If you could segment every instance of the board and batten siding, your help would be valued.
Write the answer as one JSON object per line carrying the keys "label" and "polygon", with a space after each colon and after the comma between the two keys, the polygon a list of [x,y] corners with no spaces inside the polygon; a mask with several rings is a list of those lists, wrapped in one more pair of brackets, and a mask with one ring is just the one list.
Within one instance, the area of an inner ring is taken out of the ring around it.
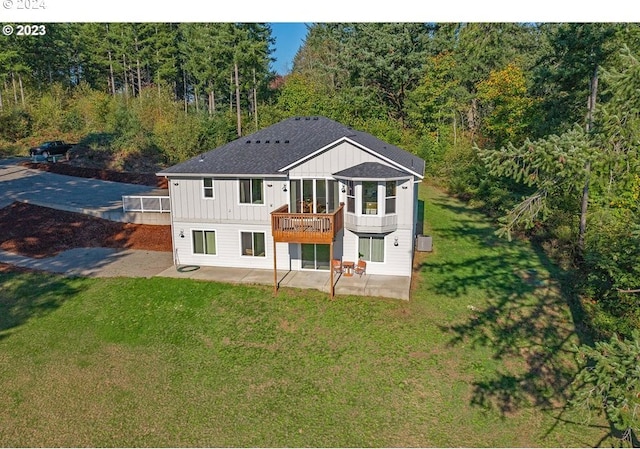
{"label": "board and batten siding", "polygon": [[203,191],[203,178],[171,178],[169,188],[172,201],[172,212],[174,221],[193,221],[229,223],[234,222],[262,224],[270,224],[270,213],[275,209],[288,203],[288,193],[282,190],[283,185],[289,186],[284,178],[265,178],[263,187],[264,197],[264,204],[241,204],[239,196],[239,178],[219,178],[213,177],[214,198],[205,198]]}
{"label": "board and batten siding", "polygon": [[365,162],[377,162],[386,165],[390,165],[374,155],[355,146],[348,142],[343,142],[292,168],[289,172],[290,179],[299,178],[321,178],[330,177],[332,174]]}
{"label": "board and batten siding", "polygon": [[[257,225],[244,224],[210,223],[182,221],[174,221],[172,231],[176,263],[182,265],[215,266],[245,268],[273,269],[273,240],[270,227]],[[265,234],[265,257],[242,255],[241,232],[261,232]],[[216,254],[195,254],[193,250],[192,230],[215,231],[216,247]],[[289,254],[289,245],[285,243],[276,243],[278,269],[290,269]],[[183,233],[184,237],[179,236]]]}

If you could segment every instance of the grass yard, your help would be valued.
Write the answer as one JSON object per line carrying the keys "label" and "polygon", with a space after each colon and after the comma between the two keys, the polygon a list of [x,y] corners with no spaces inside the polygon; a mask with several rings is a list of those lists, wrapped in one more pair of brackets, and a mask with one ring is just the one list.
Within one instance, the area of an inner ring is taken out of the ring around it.
{"label": "grass yard", "polygon": [[275,299],[269,286],[237,286],[176,279],[76,279],[26,273],[0,273],[0,446],[216,446],[285,446],[360,447],[381,446],[552,447],[606,445],[607,428],[585,425],[580,417],[563,408],[572,366],[571,344],[579,342],[579,310],[569,307],[554,277],[558,275],[542,255],[528,245],[498,240],[486,219],[434,189],[422,189],[428,233],[434,236],[434,252],[419,254],[417,288],[411,302],[357,297],[339,297],[331,303],[321,291],[282,289]]}

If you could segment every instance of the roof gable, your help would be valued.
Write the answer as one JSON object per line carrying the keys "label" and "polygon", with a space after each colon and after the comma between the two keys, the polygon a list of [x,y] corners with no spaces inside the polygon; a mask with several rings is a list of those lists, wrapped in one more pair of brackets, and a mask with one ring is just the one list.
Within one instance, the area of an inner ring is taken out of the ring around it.
{"label": "roof gable", "polygon": [[227,175],[283,175],[283,171],[346,139],[369,151],[373,152],[394,165],[398,165],[422,178],[424,171],[424,161],[416,156],[366,133],[354,130],[337,122],[324,117],[292,117],[250,135],[240,138],[186,161],[163,170],[158,174],[167,176],[176,175],[199,175],[204,174]]}

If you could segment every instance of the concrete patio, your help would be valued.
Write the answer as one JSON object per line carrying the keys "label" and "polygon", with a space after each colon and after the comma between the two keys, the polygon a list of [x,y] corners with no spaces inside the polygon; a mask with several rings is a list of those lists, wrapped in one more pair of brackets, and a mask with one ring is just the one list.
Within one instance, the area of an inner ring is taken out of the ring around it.
{"label": "concrete patio", "polygon": [[[122,250],[107,248],[78,248],[65,251],[53,257],[41,259],[35,259],[0,250],[0,263],[6,263],[21,267],[57,273],[69,276],[102,277],[163,277],[180,278],[236,284],[256,284],[273,286],[274,279],[272,270],[260,269],[189,266],[177,268],[173,265],[171,253],[139,250]],[[356,295],[393,298],[408,300],[411,281],[410,277],[374,275],[365,274],[361,277],[357,275],[352,277],[342,276],[335,276],[335,295]],[[282,271],[278,272],[279,286],[306,289],[314,289],[329,293],[330,275],[328,271]]]}
{"label": "concrete patio", "polygon": [[[365,275],[356,276],[335,275],[335,295],[352,295],[373,296],[409,300],[411,278],[403,276]],[[160,272],[157,276],[177,278],[187,278],[208,281],[212,281],[236,284],[251,284],[274,285],[274,274],[272,270],[260,269],[186,266],[177,268],[172,267]],[[289,271],[279,270],[277,276],[280,287],[287,287],[318,290],[328,293],[330,292],[330,273],[326,271]]]}

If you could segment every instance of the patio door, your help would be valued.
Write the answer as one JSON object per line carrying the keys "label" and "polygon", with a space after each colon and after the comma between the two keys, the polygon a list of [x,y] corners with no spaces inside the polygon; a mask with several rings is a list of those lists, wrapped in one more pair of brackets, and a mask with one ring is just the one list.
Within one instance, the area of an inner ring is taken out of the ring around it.
{"label": "patio door", "polygon": [[301,244],[301,257],[302,255],[301,266],[302,269],[319,270],[330,270],[330,245],[326,244]]}
{"label": "patio door", "polygon": [[337,209],[339,204],[338,184],[337,180],[318,179],[303,179],[301,180],[292,180],[290,183],[291,190],[290,197],[291,211],[294,213],[332,213]]}

